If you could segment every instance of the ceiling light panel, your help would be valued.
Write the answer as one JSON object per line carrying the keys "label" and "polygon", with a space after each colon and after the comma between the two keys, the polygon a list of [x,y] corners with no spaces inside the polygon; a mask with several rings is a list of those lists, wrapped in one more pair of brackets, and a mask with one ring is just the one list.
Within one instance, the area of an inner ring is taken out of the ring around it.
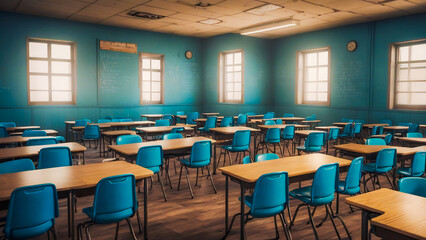
{"label": "ceiling light panel", "polygon": [[267,4],[248,10],[244,12],[249,13],[257,15],[262,15],[267,12],[282,8],[283,7],[273,4]]}
{"label": "ceiling light panel", "polygon": [[207,19],[205,20],[199,21],[199,23],[211,25],[220,23],[223,21],[216,19]]}

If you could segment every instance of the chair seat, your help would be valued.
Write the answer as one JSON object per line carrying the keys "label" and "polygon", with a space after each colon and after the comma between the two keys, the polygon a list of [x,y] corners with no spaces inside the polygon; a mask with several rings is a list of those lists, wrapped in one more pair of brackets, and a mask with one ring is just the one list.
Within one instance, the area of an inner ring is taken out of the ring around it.
{"label": "chair seat", "polygon": [[343,134],[339,134],[338,137],[350,137],[350,135],[345,133],[341,133]]}
{"label": "chair seat", "polygon": [[353,195],[359,192],[360,190],[359,186],[355,188],[351,188],[345,189],[346,181],[339,181],[339,182],[337,190],[339,194],[349,195]]}
{"label": "chair seat", "polygon": [[210,161],[209,160],[203,161],[199,161],[193,162],[191,165],[190,159],[181,159],[181,163],[186,166],[192,168],[197,168],[206,166],[210,164]]}
{"label": "chair seat", "polygon": [[303,202],[307,203],[311,202],[311,194],[312,186],[307,186],[305,187],[300,188],[290,191],[289,193],[292,197],[300,200]]}
{"label": "chair seat", "polygon": [[88,207],[83,209],[83,212],[86,213],[89,218],[99,224],[104,224],[115,223],[131,217],[135,214],[132,208],[129,208],[125,210],[117,212],[105,214],[97,214],[96,221],[93,217],[93,207]]}
{"label": "chair seat", "polygon": [[158,166],[154,166],[156,167],[145,167],[148,169],[152,171],[153,171],[154,174],[158,173],[160,171],[160,167]]}
{"label": "chair seat", "polygon": [[280,143],[280,139],[265,139],[265,143]]}
{"label": "chair seat", "polygon": [[393,169],[391,168],[393,167],[388,167],[380,168],[376,169],[375,164],[376,163],[367,163],[369,164],[364,164],[362,170],[370,173],[385,173]]}
{"label": "chair seat", "polygon": [[[283,205],[279,205],[274,207],[261,209],[257,209],[255,213],[250,210],[249,214],[257,218],[265,218],[274,216],[283,211],[284,211],[284,207]],[[253,196],[251,195],[247,195],[249,196],[245,196],[244,201],[247,206],[251,209],[252,209],[253,201]],[[239,200],[241,201],[240,197]]]}
{"label": "chair seat", "polygon": [[199,131],[204,132],[208,132],[211,130],[209,128],[201,127],[200,126]]}
{"label": "chair seat", "polygon": [[304,146],[299,146],[295,148],[300,151],[311,152],[317,152],[321,150],[321,147],[313,147],[307,148]]}
{"label": "chair seat", "polygon": [[235,147],[235,148],[231,145],[227,145],[220,147],[228,151],[233,152],[237,152],[244,151],[248,150],[248,146],[246,147]]}
{"label": "chair seat", "polygon": [[12,230],[10,235],[10,239],[24,239],[31,238],[35,236],[40,235],[44,233],[50,229],[53,225],[53,221],[49,220],[37,226],[35,226],[26,228],[16,229]]}
{"label": "chair seat", "polygon": [[415,174],[412,175],[412,171],[411,167],[402,167],[398,169],[397,170],[397,174],[405,176],[416,177],[421,177],[423,174],[423,172],[422,172]]}
{"label": "chair seat", "polygon": [[64,143],[65,142],[65,138],[62,136],[56,136],[56,139],[58,143]]}

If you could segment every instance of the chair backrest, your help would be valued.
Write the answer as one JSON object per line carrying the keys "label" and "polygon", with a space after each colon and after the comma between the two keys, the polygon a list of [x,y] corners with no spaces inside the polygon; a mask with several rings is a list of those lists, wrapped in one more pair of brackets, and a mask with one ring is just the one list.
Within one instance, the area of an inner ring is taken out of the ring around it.
{"label": "chair backrest", "polygon": [[234,133],[234,135],[232,143],[232,147],[237,150],[246,150],[248,149],[250,145],[250,141],[251,135],[250,130],[239,130]]}
{"label": "chair backrest", "polygon": [[14,122],[0,122],[0,126],[4,126],[6,128],[12,127],[16,127],[16,123]]}
{"label": "chair backrest", "polygon": [[354,159],[353,159],[349,168],[348,173],[347,173],[345,182],[344,191],[351,192],[348,194],[354,194],[359,193],[360,189],[360,184],[362,173],[362,169],[364,157],[358,157]]}
{"label": "chair backrest", "polygon": [[294,137],[295,130],[295,126],[291,125],[287,125],[283,130],[283,134],[282,136],[284,140],[292,140]]}
{"label": "chair backrest", "polygon": [[422,152],[416,152],[413,158],[411,166],[411,176],[421,176],[423,175],[425,171],[426,159],[426,152],[424,151],[420,151]]}
{"label": "chair backrest", "polygon": [[277,154],[273,153],[264,153],[266,154],[262,154],[256,155],[255,160],[255,162],[260,162],[270,160],[279,159],[279,156]]}
{"label": "chair backrest", "polygon": [[0,137],[8,137],[8,132],[6,127],[2,126],[0,126]]}
{"label": "chair backrest", "polygon": [[400,122],[399,121],[398,126],[405,126],[409,127],[411,124],[412,123],[406,122]]}
{"label": "chair backrest", "polygon": [[76,120],[75,122],[75,126],[78,127],[83,127],[87,126],[89,122],[85,120]]}
{"label": "chair backrest", "polygon": [[312,200],[311,204],[316,205],[321,205],[330,203],[334,198],[334,194],[336,190],[338,182],[339,167],[338,163],[329,164],[323,165],[319,167],[314,176],[312,184],[311,192]]}
{"label": "chair backrest", "polygon": [[386,144],[386,145],[390,145],[392,141],[393,137],[393,135],[389,133],[389,134],[386,135],[384,139]]}
{"label": "chair backrest", "polygon": [[47,136],[47,135],[46,131],[40,130],[25,130],[22,135],[22,137],[34,137],[43,136]]}
{"label": "chair backrest", "polygon": [[361,119],[355,119],[354,122],[357,123],[365,124],[366,121]]}
{"label": "chair backrest", "polygon": [[162,118],[163,119],[171,121],[169,122],[173,121],[173,115],[169,114],[164,114]]}
{"label": "chair backrest", "polygon": [[119,120],[121,121],[119,122],[132,122],[133,120],[129,118],[124,118]]}
{"label": "chair backrest", "polygon": [[283,117],[287,118],[288,117],[294,117],[294,114],[292,113],[284,113]]}
{"label": "chair backrest", "polygon": [[57,193],[55,185],[50,183],[21,187],[14,190],[11,195],[7,215],[6,224],[4,228],[4,232],[7,239],[25,239],[33,237],[48,231],[54,225],[55,217],[59,217],[58,200]]}
{"label": "chair backrest", "polygon": [[257,114],[254,112],[247,112],[246,115],[251,116],[253,116]]}
{"label": "chair backrest", "polygon": [[317,120],[315,118],[311,116],[308,116],[304,119],[307,121],[312,121]]}
{"label": "chair backrest", "polygon": [[66,141],[65,138],[66,137],[60,136],[55,136],[55,137],[57,141],[57,143],[64,143]]}
{"label": "chair backrest", "polygon": [[270,173],[260,176],[256,183],[253,194],[253,200],[252,205],[250,211],[252,216],[256,218],[261,218],[273,216],[277,215],[279,213],[284,211],[285,207],[288,203],[289,199],[289,195],[288,191],[289,185],[288,172],[276,172],[274,173]]}
{"label": "chair backrest", "polygon": [[340,129],[336,127],[337,128],[330,128],[328,136],[328,140],[330,141],[331,140],[336,140],[338,137]]}
{"label": "chair backrest", "polygon": [[383,120],[379,120],[379,123],[388,124],[390,126],[392,126],[392,120],[389,120],[385,119]]}
{"label": "chair backrest", "polygon": [[111,122],[120,122],[121,119],[117,118],[113,118],[112,120],[111,118]]}
{"label": "chair backrest", "polygon": [[408,138],[423,138],[423,134],[419,132],[408,132],[407,135]]}
{"label": "chair backrest", "polygon": [[185,131],[185,128],[183,127],[175,127],[169,132],[172,133],[177,133]]}
{"label": "chair backrest", "polygon": [[49,138],[32,139],[28,139],[26,146],[46,145],[57,144],[57,139],[54,137],[47,137]]}
{"label": "chair backrest", "polygon": [[207,165],[211,163],[210,162],[212,155],[212,148],[211,141],[207,140],[205,141],[199,141],[194,143],[192,147],[190,158],[190,164],[192,165],[196,163],[199,164],[203,164]]}
{"label": "chair backrest", "polygon": [[399,191],[402,192],[419,196],[424,197],[426,197],[426,178],[418,177],[403,177],[405,178],[401,178],[398,182],[399,187]]}
{"label": "chair backrest", "polygon": [[270,112],[269,113],[265,113],[263,117],[263,119],[270,119],[274,118],[274,113]]}
{"label": "chair backrest", "polygon": [[186,123],[189,124],[198,124],[194,120],[199,118],[199,113],[197,112],[193,112],[188,114],[187,115]]}
{"label": "chair backrest", "polygon": [[99,125],[87,125],[85,128],[84,134],[84,138],[87,139],[96,139],[100,138],[100,129]]}
{"label": "chair backrest", "polygon": [[177,110],[176,115],[185,115],[184,111],[178,111]]}
{"label": "chair backrest", "polygon": [[169,126],[171,125],[170,120],[164,119],[159,119],[161,120],[156,120],[155,122],[155,126]]}
{"label": "chair backrest", "polygon": [[178,133],[168,133],[163,135],[163,140],[179,139],[183,138],[182,134]]}
{"label": "chair backrest", "polygon": [[242,164],[247,164],[251,163],[251,159],[250,156],[245,156],[242,161]]}
{"label": "chair backrest", "polygon": [[117,137],[116,142],[117,145],[130,144],[135,143],[139,143],[143,142],[142,139],[139,135],[122,135]]}
{"label": "chair backrest", "polygon": [[322,147],[324,144],[325,136],[325,132],[312,132],[308,134],[308,136],[305,141],[304,145],[307,151],[320,151]]}
{"label": "chair backrest", "polygon": [[111,119],[98,119],[98,123],[110,123],[111,121]]}
{"label": "chair backrest", "polygon": [[210,128],[215,128],[216,126],[217,121],[217,117],[215,116],[209,116],[209,118],[208,116],[205,124],[204,129],[204,130],[209,131]]}
{"label": "chair backrest", "polygon": [[354,126],[353,130],[353,134],[360,134],[362,130],[362,123],[355,123]]}
{"label": "chair backrest", "polygon": [[382,126],[374,126],[372,130],[371,135],[382,135],[383,133],[384,127]]}
{"label": "chair backrest", "polygon": [[380,138],[368,138],[370,139],[366,139],[365,144],[366,145],[387,145],[385,140]]}
{"label": "chair backrest", "polygon": [[247,124],[247,115],[244,114],[240,114],[237,119],[237,125],[243,125]]}
{"label": "chair backrest", "polygon": [[375,165],[376,170],[379,169],[391,168],[395,166],[396,164],[396,157],[397,157],[396,153],[396,149],[392,148],[387,148],[389,149],[384,149],[380,150],[376,158]]}
{"label": "chair backrest", "polygon": [[232,126],[233,118],[232,116],[226,116],[228,117],[224,117],[221,122],[220,127],[227,127]]}
{"label": "chair backrest", "polygon": [[91,123],[91,120],[89,119],[81,119],[79,120],[86,121],[87,123]]}
{"label": "chair backrest", "polygon": [[65,146],[61,146],[59,147],[51,147],[43,148],[40,150],[38,162],[38,169],[52,168],[55,167],[71,166],[73,165],[71,152],[69,147]]}
{"label": "chair backrest", "polygon": [[163,165],[163,150],[161,145],[154,145],[152,146],[146,146],[139,148],[137,156],[136,163],[138,165],[146,168],[159,167]]}
{"label": "chair backrest", "polygon": [[33,170],[35,169],[33,161],[30,159],[17,159],[19,160],[14,160],[1,163],[0,164],[0,174],[13,173],[17,172]]}
{"label": "chair backrest", "polygon": [[280,142],[281,138],[281,132],[280,128],[269,128],[265,136],[265,142],[273,143],[277,143]]}
{"label": "chair backrest", "polygon": [[419,132],[419,124],[416,124],[410,123],[408,131],[408,133],[415,132]]}
{"label": "chair backrest", "polygon": [[283,124],[283,120],[281,119],[277,119],[276,118],[275,123],[279,125]]}
{"label": "chair backrest", "polygon": [[264,123],[264,125],[276,125],[276,124],[274,120],[266,120]]}
{"label": "chair backrest", "polygon": [[346,124],[343,130],[343,134],[351,135],[352,133],[352,125],[354,124],[350,123],[347,123],[349,124]]}
{"label": "chair backrest", "polygon": [[316,114],[312,114],[312,115],[308,117],[312,119],[312,120],[316,120],[317,118]]}
{"label": "chair backrest", "polygon": [[[134,215],[138,208],[136,194],[135,176],[132,174],[124,174],[122,175],[113,176],[101,179],[96,186],[93,205],[93,220],[96,222],[108,222],[110,219],[118,222]],[[117,219],[117,215],[123,218],[121,219]]]}

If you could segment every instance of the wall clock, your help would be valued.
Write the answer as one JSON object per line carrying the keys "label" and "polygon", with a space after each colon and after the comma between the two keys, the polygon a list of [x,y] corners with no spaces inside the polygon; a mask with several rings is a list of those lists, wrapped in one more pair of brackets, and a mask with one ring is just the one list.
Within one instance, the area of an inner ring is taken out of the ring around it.
{"label": "wall clock", "polygon": [[347,50],[350,52],[354,52],[357,48],[357,42],[353,40],[352,40],[348,42],[347,45]]}
{"label": "wall clock", "polygon": [[185,57],[188,59],[191,59],[193,55],[194,54],[190,51],[186,51],[185,53]]}

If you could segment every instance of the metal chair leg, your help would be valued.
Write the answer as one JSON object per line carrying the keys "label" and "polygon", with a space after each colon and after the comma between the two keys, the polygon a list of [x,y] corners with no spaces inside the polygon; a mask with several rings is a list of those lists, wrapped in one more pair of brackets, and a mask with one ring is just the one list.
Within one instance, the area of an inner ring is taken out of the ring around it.
{"label": "metal chair leg", "polygon": [[279,233],[277,223],[276,215],[275,214],[274,219],[275,231],[276,235],[276,239],[279,239]]}
{"label": "metal chair leg", "polygon": [[196,186],[198,186],[199,172],[199,168],[197,168],[196,179],[195,187]]}
{"label": "metal chair leg", "polygon": [[128,217],[126,220],[128,224],[130,231],[134,240],[137,240],[136,236],[134,232],[133,227],[131,223],[131,221]]}
{"label": "metal chair leg", "polygon": [[165,201],[167,201],[167,197],[164,186],[162,177],[161,172],[158,172],[158,179],[160,182],[161,187],[163,192],[163,194]]}
{"label": "metal chair leg", "polygon": [[390,184],[392,189],[396,189],[391,180],[388,174],[388,172],[386,172],[385,175]]}
{"label": "metal chair leg", "polygon": [[182,173],[183,165],[181,165],[180,173],[179,177],[178,186],[178,190],[177,188],[178,192],[180,190],[180,186]]}
{"label": "metal chair leg", "polygon": [[319,239],[317,231],[315,225],[311,212],[311,209],[309,205],[307,205],[308,212],[310,220],[315,236],[317,240]]}
{"label": "metal chair leg", "polygon": [[284,210],[283,212],[279,214],[280,218],[284,233],[285,233],[286,237],[287,240],[292,240],[292,238],[291,234],[289,230],[289,225],[285,217]]}
{"label": "metal chair leg", "polygon": [[87,240],[91,240],[91,238],[89,230],[89,226],[85,226],[85,228],[86,236]]}
{"label": "metal chair leg", "polygon": [[142,234],[142,226],[140,216],[139,210],[138,208],[136,212],[137,215],[137,219],[139,231],[139,234]]}
{"label": "metal chair leg", "polygon": [[212,184],[215,194],[217,194],[217,192],[213,179],[210,169],[210,166],[207,165],[206,167],[209,175],[210,176],[210,180]]}
{"label": "metal chair leg", "polygon": [[326,210],[326,214],[329,216],[333,226],[337,235],[339,240],[341,239],[340,235],[335,224],[334,219],[331,213],[330,213],[328,204],[325,205]]}
{"label": "metal chair leg", "polygon": [[194,198],[194,196],[191,185],[190,186],[189,173],[188,169],[185,165],[185,170],[186,176],[188,187],[190,191],[191,197]]}
{"label": "metal chair leg", "polygon": [[301,207],[307,204],[299,204],[298,207],[297,207],[292,219],[290,223],[289,229],[291,230],[291,228],[294,224],[294,222],[296,218],[298,212],[300,208]]}
{"label": "metal chair leg", "polygon": [[116,240],[118,239],[119,227],[119,222],[117,222],[116,225],[115,239]]}

